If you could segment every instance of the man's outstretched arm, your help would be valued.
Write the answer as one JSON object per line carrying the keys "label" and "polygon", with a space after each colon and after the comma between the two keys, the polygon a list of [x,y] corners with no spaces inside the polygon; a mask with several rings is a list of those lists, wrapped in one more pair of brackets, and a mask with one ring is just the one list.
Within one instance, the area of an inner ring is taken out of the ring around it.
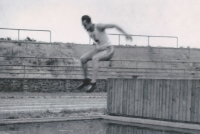
{"label": "man's outstretched arm", "polygon": [[101,32],[102,31],[108,28],[115,28],[119,31],[125,35],[127,40],[131,40],[132,42],[132,37],[125,32],[122,28],[117,25],[113,24],[98,24],[98,28]]}

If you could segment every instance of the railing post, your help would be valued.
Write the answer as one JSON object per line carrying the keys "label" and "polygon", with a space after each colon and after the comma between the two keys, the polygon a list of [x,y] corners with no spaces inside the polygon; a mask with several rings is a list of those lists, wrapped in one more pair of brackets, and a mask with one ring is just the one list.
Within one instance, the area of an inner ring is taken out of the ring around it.
{"label": "railing post", "polygon": [[178,37],[177,39],[177,49],[178,47]]}
{"label": "railing post", "polygon": [[51,42],[51,30],[50,32],[50,44]]}
{"label": "railing post", "polygon": [[18,28],[18,42],[20,38],[20,30]]}

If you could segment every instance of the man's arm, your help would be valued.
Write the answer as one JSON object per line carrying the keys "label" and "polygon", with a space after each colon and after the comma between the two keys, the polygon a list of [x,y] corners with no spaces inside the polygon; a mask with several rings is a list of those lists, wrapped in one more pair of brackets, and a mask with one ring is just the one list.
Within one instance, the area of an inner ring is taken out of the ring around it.
{"label": "man's arm", "polygon": [[97,26],[98,30],[103,31],[108,28],[115,28],[119,31],[125,35],[127,40],[131,40],[132,42],[132,37],[125,32],[122,28],[117,25],[113,24],[98,24]]}

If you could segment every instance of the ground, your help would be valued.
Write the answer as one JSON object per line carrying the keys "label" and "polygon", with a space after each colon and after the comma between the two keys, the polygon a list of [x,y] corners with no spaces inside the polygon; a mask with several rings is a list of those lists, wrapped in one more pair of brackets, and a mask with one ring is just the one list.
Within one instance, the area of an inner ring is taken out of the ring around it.
{"label": "ground", "polygon": [[0,108],[0,119],[10,119],[31,118],[46,118],[53,117],[60,118],[58,117],[80,116],[88,116],[97,115],[101,114],[101,115],[106,113],[106,93],[93,93],[89,94],[85,93],[64,93],[60,92],[56,93],[43,93],[21,92],[9,93],[1,92],[0,95],[0,99],[1,103]]}

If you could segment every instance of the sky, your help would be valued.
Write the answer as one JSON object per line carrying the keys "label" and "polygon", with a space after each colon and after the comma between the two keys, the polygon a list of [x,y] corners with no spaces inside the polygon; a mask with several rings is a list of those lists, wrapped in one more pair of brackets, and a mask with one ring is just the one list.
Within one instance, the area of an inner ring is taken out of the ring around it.
{"label": "sky", "polygon": [[[87,33],[84,29],[81,23],[81,19],[82,15],[89,15],[92,19],[92,23],[116,24],[129,34],[134,35],[168,36],[173,36],[178,37],[178,47],[200,48],[200,7],[199,9],[200,0],[81,0],[15,0],[0,0],[0,13],[1,19],[0,24],[0,28],[32,29],[41,30],[50,30],[52,35],[51,40],[55,42],[89,44],[89,37]],[[127,45],[148,46],[148,37],[134,37],[132,42],[125,40],[124,36],[120,36],[120,44],[118,36],[109,35],[111,41],[113,45],[123,44],[121,45],[129,44]],[[177,42],[176,38],[165,38],[149,37],[149,46],[173,47],[177,47]],[[20,39],[24,39],[28,36],[39,41],[50,42],[50,34],[47,32],[34,32],[20,31]],[[0,38],[10,37],[17,40],[19,32],[10,30],[0,30]],[[114,29],[107,29],[106,32],[110,34],[117,34],[121,33]]]}

